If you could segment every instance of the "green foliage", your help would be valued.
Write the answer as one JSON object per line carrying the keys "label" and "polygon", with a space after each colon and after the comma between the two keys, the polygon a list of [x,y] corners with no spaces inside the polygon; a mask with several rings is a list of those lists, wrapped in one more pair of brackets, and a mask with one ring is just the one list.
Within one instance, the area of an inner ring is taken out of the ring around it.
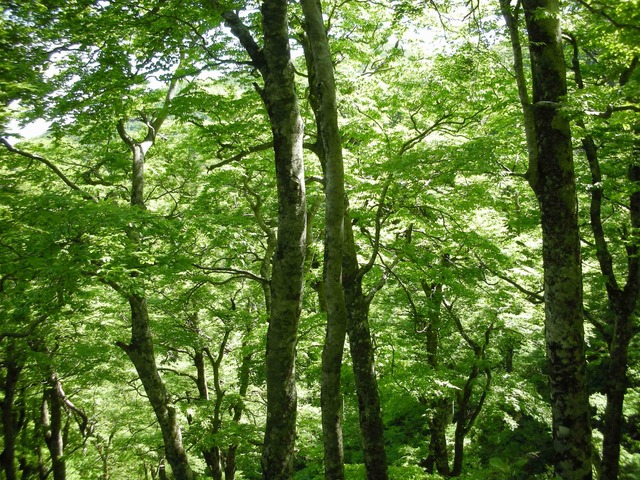
{"label": "green foliage", "polygon": [[[258,2],[126,1],[0,1],[0,133],[6,133],[10,121],[52,120],[51,134],[16,146],[32,156],[0,152],[0,364],[16,360],[22,366],[14,406],[22,418],[15,459],[36,467],[39,448],[45,463],[50,461],[39,425],[44,383],[52,371],[59,377],[69,400],[90,419],[84,435],[68,407],[67,478],[97,478],[106,468],[110,478],[146,478],[155,475],[164,457],[162,438],[134,368],[118,343],[129,341],[131,322],[128,295],[146,297],[157,363],[179,417],[183,438],[197,474],[206,477],[203,449],[237,447],[237,478],[260,478],[260,452],[265,419],[265,359],[271,256],[278,215],[270,130],[256,71],[221,21],[224,8],[243,9],[242,18],[258,39],[262,28]],[[470,14],[455,2],[347,2],[323,2],[335,64],[350,216],[362,265],[375,255],[362,285],[367,293],[375,291],[370,312],[391,479],[438,479],[424,471],[432,433],[430,422],[445,404],[449,410],[445,433],[451,458],[455,423],[462,414],[458,398],[474,369],[493,375],[484,405],[466,438],[463,478],[494,479],[551,478],[550,428],[541,300],[542,276],[538,205],[524,177],[526,152],[515,83],[510,74],[510,46],[492,6],[481,4]],[[627,248],[638,240],[628,221],[629,197],[636,189],[626,178],[628,166],[636,161],[638,68],[631,68],[638,53],[637,2],[584,2],[563,12],[564,29],[577,38],[584,86],[572,88],[561,109],[572,120],[583,242],[585,309],[597,319],[608,309],[589,225],[589,195],[594,188],[580,139],[589,133],[595,138],[602,161],[603,218],[617,279],[625,278]],[[295,479],[323,479],[320,386],[325,317],[321,304],[324,213],[320,163],[310,149],[305,151],[310,228],[305,296],[298,340],[298,428]],[[639,470],[637,338],[631,345],[620,478],[635,478]],[[346,478],[365,478],[353,373],[346,359],[342,374]],[[145,139],[151,119],[167,114],[145,158],[145,209],[130,208],[131,152],[115,128],[120,120],[136,143]],[[596,441],[602,419],[608,348],[597,328],[587,325],[587,343]],[[291,34],[308,147],[316,141],[304,61],[300,55],[301,13],[291,4]],[[208,400],[197,387],[196,354],[204,353]],[[438,362],[434,368],[427,345],[427,328],[437,330]],[[470,404],[479,405],[485,382],[482,372],[472,383]],[[490,332],[483,358],[477,356],[467,339],[482,345]],[[175,97],[165,104],[171,81],[176,84]]]}

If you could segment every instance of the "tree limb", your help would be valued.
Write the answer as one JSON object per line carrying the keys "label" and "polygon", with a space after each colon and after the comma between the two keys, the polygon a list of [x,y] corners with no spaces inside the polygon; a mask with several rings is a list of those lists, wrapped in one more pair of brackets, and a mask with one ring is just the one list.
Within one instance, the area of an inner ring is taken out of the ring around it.
{"label": "tree limb", "polygon": [[43,157],[15,148],[4,138],[0,136],[0,143],[2,143],[9,152],[37,161],[45,165],[59,177],[67,186],[81,194],[82,197],[93,202],[98,203],[98,199],[82,189],[72,181],[60,170],[51,162]]}

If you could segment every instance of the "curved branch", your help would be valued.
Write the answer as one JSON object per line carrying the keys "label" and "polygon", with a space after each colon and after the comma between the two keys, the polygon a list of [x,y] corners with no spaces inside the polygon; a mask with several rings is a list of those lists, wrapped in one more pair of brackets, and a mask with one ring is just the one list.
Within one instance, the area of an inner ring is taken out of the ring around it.
{"label": "curved branch", "polygon": [[194,267],[204,271],[229,274],[251,279],[256,281],[260,283],[268,284],[269,280],[261,277],[249,271],[245,270],[232,268],[222,267],[209,267],[201,265],[196,264],[192,264]]}
{"label": "curved branch", "polygon": [[82,189],[72,181],[60,170],[51,162],[43,157],[13,147],[4,137],[0,137],[0,143],[2,143],[9,152],[37,161],[45,165],[52,171],[69,187],[73,190],[79,192],[83,198],[98,203],[98,199]]}

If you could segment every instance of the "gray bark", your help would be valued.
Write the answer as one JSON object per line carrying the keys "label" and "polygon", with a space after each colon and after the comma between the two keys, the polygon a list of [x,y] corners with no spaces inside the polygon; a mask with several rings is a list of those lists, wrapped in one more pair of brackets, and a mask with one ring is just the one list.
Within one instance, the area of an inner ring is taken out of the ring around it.
{"label": "gray bark", "polygon": [[529,171],[528,180],[540,203],[543,241],[543,249],[545,316],[545,334],[549,373],[556,474],[563,479],[592,479],[590,414],[585,370],[582,291],[582,278],[575,183],[569,122],[559,111],[559,103],[566,94],[566,73],[560,33],[558,0],[523,0],[528,34],[532,73],[533,99],[533,117],[537,152],[534,165]]}
{"label": "gray bark", "polygon": [[297,397],[295,383],[295,366],[296,346],[304,280],[304,264],[306,248],[306,203],[302,147],[303,125],[299,110],[289,46],[287,8],[287,0],[265,0],[261,7],[264,47],[260,48],[236,14],[232,12],[223,13],[226,24],[240,41],[264,79],[264,88],[259,89],[270,120],[273,138],[279,211],[276,249],[273,261],[270,295],[270,318],[267,336],[266,372],[267,394],[267,418],[262,459],[263,478],[271,480],[290,479],[293,474]]}
{"label": "gray bark", "polygon": [[324,446],[324,456],[325,478],[339,480],[344,478],[344,467],[342,429],[342,403],[340,378],[346,331],[347,315],[342,280],[342,265],[343,257],[345,197],[342,149],[337,116],[336,89],[332,62],[319,0],[301,0],[308,43],[306,51],[308,57],[307,62],[312,64],[313,79],[309,81],[315,85],[315,94],[317,101],[316,118],[320,156],[323,165],[325,185],[325,227],[324,294],[327,317],[327,326],[322,359],[321,399]]}

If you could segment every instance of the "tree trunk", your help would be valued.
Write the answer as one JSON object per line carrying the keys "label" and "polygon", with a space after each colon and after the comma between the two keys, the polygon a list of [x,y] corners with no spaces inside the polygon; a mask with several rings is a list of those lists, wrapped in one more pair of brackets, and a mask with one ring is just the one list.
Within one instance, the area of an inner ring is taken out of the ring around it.
{"label": "tree trunk", "polygon": [[362,287],[363,270],[359,269],[355,241],[349,216],[345,214],[345,241],[343,271],[343,283],[348,314],[347,319],[347,329],[359,408],[359,420],[364,453],[364,460],[368,480],[388,480],[388,474],[382,417],[375,370],[374,352],[368,317],[369,313],[370,299],[365,296]]}
{"label": "tree trunk", "polygon": [[342,432],[342,402],[340,377],[346,332],[347,316],[342,279],[342,264],[343,260],[345,196],[342,150],[337,114],[336,89],[332,62],[319,0],[300,0],[304,15],[304,23],[309,45],[305,53],[310,54],[313,74],[313,82],[317,101],[316,120],[325,184],[325,236],[324,281],[325,304],[327,313],[327,327],[322,359],[321,399],[324,446],[325,479],[344,480],[344,466]]}
{"label": "tree trunk", "polygon": [[[450,471],[446,436],[447,420],[451,405],[447,398],[438,398],[434,407],[434,412],[429,421],[430,436],[429,453],[424,462],[425,469],[429,473],[433,473],[434,465],[439,475],[449,476]],[[421,281],[422,289],[427,299],[427,324],[424,328],[426,340],[427,361],[434,375],[438,367],[439,330],[441,321],[441,310],[443,298],[443,287],[442,283],[431,284]]]}
{"label": "tree trunk", "polygon": [[[264,45],[261,49],[236,13],[229,11],[222,14],[226,24],[245,49],[264,80],[264,89],[258,89],[266,108],[272,129],[279,208],[276,249],[273,261],[270,289],[270,317],[267,338],[266,367],[267,401],[267,416],[262,461],[263,478],[271,480],[292,479],[295,440],[297,399],[295,381],[295,362],[297,337],[304,282],[304,270],[306,247],[306,202],[302,146],[303,128],[295,87],[294,68],[291,62],[286,0],[265,0],[261,6]],[[210,2],[214,8],[217,2]]]}
{"label": "tree trunk", "polygon": [[54,480],[66,480],[66,465],[64,455],[63,426],[63,407],[61,398],[57,395],[56,380],[55,374],[51,374],[48,380],[45,388],[42,409],[42,423],[44,427],[45,441],[51,458],[52,470]]}
{"label": "tree trunk", "polygon": [[296,346],[304,280],[304,265],[306,246],[306,207],[303,157],[302,152],[303,124],[300,116],[294,79],[294,71],[290,56],[286,0],[265,0],[261,8],[264,37],[264,57],[266,65],[265,85],[262,95],[270,120],[273,134],[279,209],[276,252],[274,257],[271,284],[271,312],[267,337],[266,370],[267,396],[267,418],[262,463],[263,477],[270,480],[283,480],[292,478],[296,424],[296,411],[297,401],[295,381],[295,368]]}
{"label": "tree trunk", "polygon": [[135,367],[154,412],[162,433],[166,458],[170,465],[176,480],[192,480],[194,476],[189,464],[182,442],[181,432],[174,407],[171,403],[169,394],[164,383],[159,374],[156,363],[153,343],[145,297],[133,294],[128,297],[131,311],[132,329],[131,339],[128,345],[119,343],[119,345],[127,354]]}
{"label": "tree trunk", "polygon": [[18,380],[23,367],[16,354],[15,342],[9,338],[6,350],[4,385],[4,398],[0,404],[2,412],[2,416],[3,438],[4,448],[0,457],[0,471],[4,470],[6,480],[16,480],[15,457],[15,452],[17,429],[17,421],[14,410],[14,403]]}
{"label": "tree trunk", "polygon": [[[600,325],[600,330],[608,344],[609,360],[606,391],[607,401],[604,416],[602,458],[600,466],[600,480],[617,480],[619,470],[620,444],[622,439],[623,415],[623,406],[627,388],[628,348],[633,336],[633,317],[640,292],[640,263],[637,258],[638,248],[633,240],[627,246],[627,276],[625,286],[621,289],[613,269],[613,260],[604,231],[602,220],[602,203],[605,198],[597,144],[591,135],[587,134],[581,141],[588,163],[592,179],[590,210],[590,222],[596,250],[596,255],[605,284],[608,301],[606,318],[608,325]],[[567,35],[573,49],[572,63],[576,84],[579,89],[584,89],[577,39],[572,35]],[[637,230],[640,226],[640,192],[633,187],[629,205],[629,215],[632,228]],[[636,162],[629,167],[628,178],[630,184],[636,187],[640,178],[640,167]],[[628,80],[628,75],[622,73],[619,84],[623,86]],[[628,70],[632,71],[638,65],[636,56]],[[586,124],[578,118],[577,125],[586,131]],[[635,148],[636,160],[640,145],[636,142]]]}
{"label": "tree trunk", "polygon": [[[113,287],[127,298],[131,313],[131,339],[128,345],[121,342],[117,343],[127,354],[135,367],[157,419],[162,433],[166,459],[171,466],[175,480],[190,480],[194,478],[182,441],[180,426],[166,386],[159,374],[157,367],[146,299],[144,295],[124,291],[114,283]],[[132,153],[131,199],[130,203],[133,208],[146,209],[144,197],[144,170],[147,152],[154,144],[160,129],[167,117],[170,104],[177,90],[177,76],[173,75],[162,108],[155,119],[141,118],[147,127],[145,138],[141,141],[136,141],[127,133],[124,119],[117,122],[117,133]],[[128,239],[134,244],[139,242],[139,234],[134,227],[127,231]],[[137,274],[132,272],[131,276],[135,278]]]}
{"label": "tree trunk", "polygon": [[528,179],[540,205],[543,242],[543,256],[545,297],[545,332],[550,384],[556,474],[563,479],[592,479],[590,414],[585,369],[582,292],[582,278],[575,183],[569,122],[559,111],[559,103],[566,94],[566,73],[560,33],[558,0],[523,0],[530,48],[533,92],[533,115],[537,152],[534,170],[530,169]]}

